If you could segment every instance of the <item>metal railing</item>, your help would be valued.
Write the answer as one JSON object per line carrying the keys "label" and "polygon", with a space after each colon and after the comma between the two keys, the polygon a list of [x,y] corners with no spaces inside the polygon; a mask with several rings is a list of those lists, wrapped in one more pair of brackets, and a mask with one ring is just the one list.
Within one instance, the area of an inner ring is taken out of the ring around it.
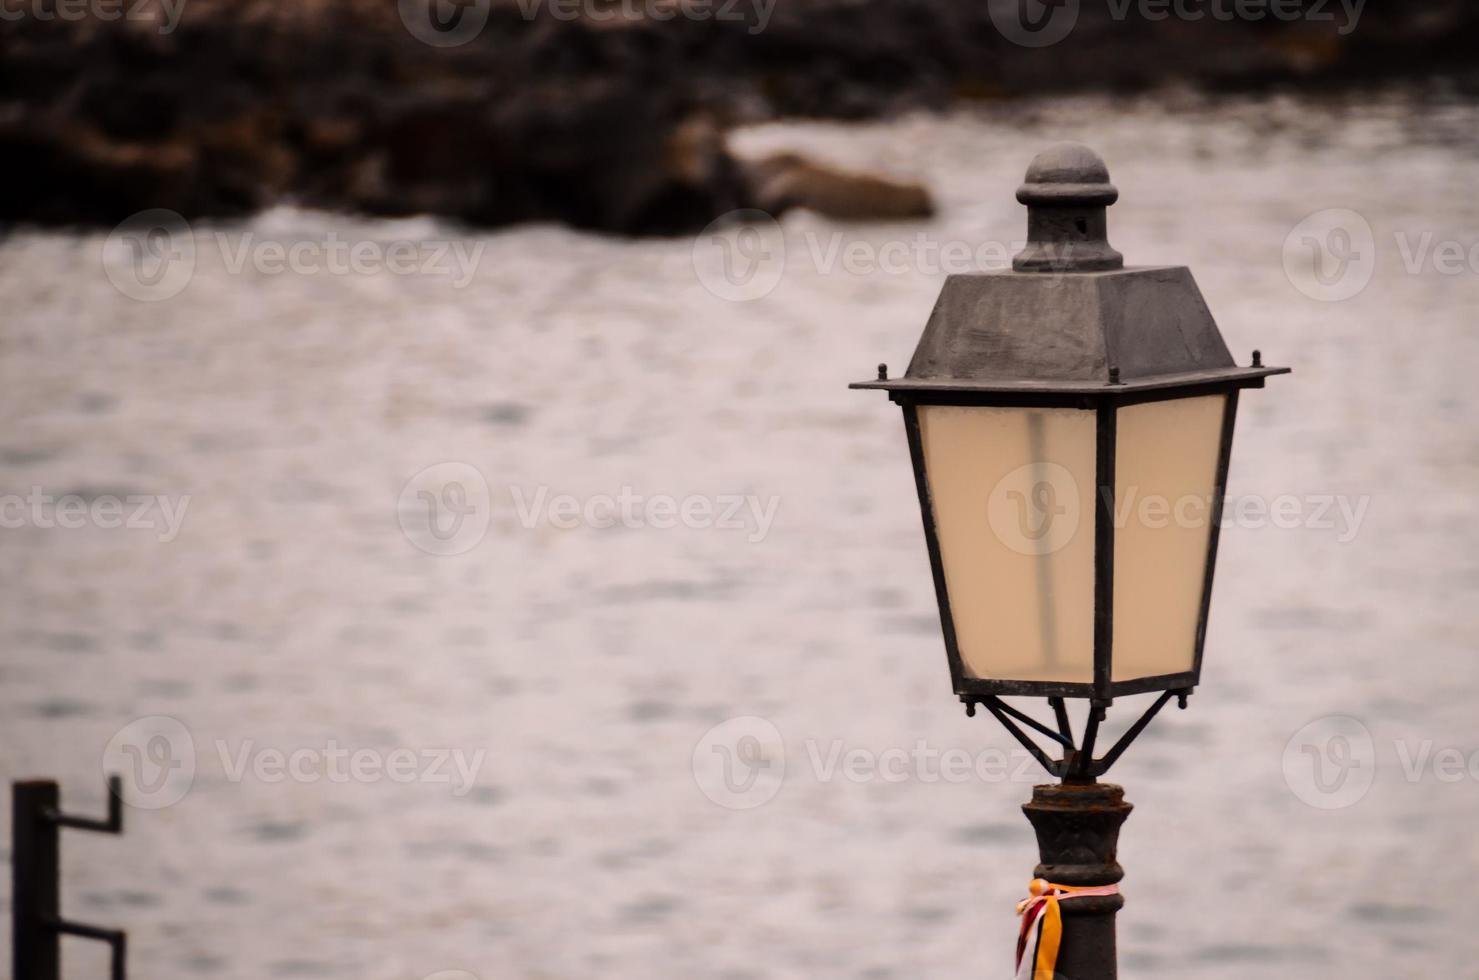
{"label": "metal railing", "polygon": [[121,785],[119,776],[108,777],[108,814],[101,820],[61,813],[59,787],[55,781],[24,781],[13,785],[12,857],[13,863],[13,980],[60,980],[61,936],[69,935],[108,943],[111,948],[111,980],[126,980],[127,933],[63,919],[60,909],[60,829],[68,828],[120,835],[123,831]]}

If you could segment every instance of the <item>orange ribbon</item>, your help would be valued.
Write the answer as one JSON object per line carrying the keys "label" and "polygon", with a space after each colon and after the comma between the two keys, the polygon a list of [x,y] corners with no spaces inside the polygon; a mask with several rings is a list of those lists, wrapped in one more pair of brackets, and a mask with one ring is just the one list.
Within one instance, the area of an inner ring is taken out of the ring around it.
{"label": "orange ribbon", "polygon": [[[1030,897],[1017,905],[1017,912],[1023,919],[1017,950],[1017,980],[1055,980],[1055,970],[1062,939],[1062,923],[1060,903],[1074,898],[1118,895],[1118,885],[1079,887],[1055,884],[1042,879],[1034,879],[1029,887]],[[1036,950],[1030,950],[1032,936],[1035,932],[1037,937]],[[1024,959],[1030,952],[1032,956],[1024,973]]]}

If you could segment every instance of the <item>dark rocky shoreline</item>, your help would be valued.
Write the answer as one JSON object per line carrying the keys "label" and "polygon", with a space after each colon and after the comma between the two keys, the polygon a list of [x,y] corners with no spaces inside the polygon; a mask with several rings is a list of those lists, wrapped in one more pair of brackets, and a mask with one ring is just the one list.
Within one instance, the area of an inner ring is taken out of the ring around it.
{"label": "dark rocky shoreline", "polygon": [[[888,2],[782,1],[760,23],[757,6],[728,8],[746,18],[565,18],[523,0],[495,3],[475,37],[460,46],[436,47],[413,37],[395,3],[354,0],[190,0],[173,32],[161,33],[157,21],[37,18],[37,0],[0,0],[0,6],[30,14],[0,18],[0,151],[9,177],[0,190],[0,219],[41,224],[110,224],[144,208],[165,207],[190,217],[243,215],[280,202],[384,215],[433,212],[482,226],[544,219],[612,232],[655,235],[688,231],[735,207],[829,206],[842,217],[924,213],[929,200],[917,189],[826,172],[792,159],[805,178],[775,179],[781,163],[738,161],[726,147],[725,131],[738,122],[786,116],[858,118],[912,108],[1090,89],[1133,91],[1178,82],[1216,91],[1290,85],[1336,87],[1466,67],[1479,46],[1479,11],[1454,0],[1411,7],[1369,0],[1357,29],[1341,35],[1336,22],[1120,21],[1086,0],[1070,37],[1037,50],[1007,42],[982,5],[911,0]],[[812,193],[835,176],[843,191]]]}

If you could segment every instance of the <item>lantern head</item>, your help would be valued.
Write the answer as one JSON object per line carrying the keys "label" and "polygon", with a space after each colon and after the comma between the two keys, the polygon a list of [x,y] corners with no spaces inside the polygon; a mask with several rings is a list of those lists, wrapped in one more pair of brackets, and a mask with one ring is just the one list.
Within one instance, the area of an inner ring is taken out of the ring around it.
{"label": "lantern head", "polygon": [[998,705],[1002,694],[1089,698],[1101,707],[1117,696],[1156,690],[1185,695],[1199,680],[1238,393],[1288,368],[1236,365],[1187,267],[1127,267],[1106,238],[1106,208],[1119,196],[1100,157],[1082,144],[1059,144],[1034,158],[1016,197],[1028,207],[1028,242],[1007,271],[948,277],[903,378],[862,381],[852,387],[883,390],[902,406],[954,689],[966,704]]}

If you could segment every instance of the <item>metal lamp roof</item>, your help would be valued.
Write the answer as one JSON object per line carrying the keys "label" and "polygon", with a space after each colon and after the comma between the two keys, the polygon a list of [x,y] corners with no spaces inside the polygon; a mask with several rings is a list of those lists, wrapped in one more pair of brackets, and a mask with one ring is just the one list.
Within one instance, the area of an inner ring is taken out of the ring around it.
{"label": "metal lamp roof", "polygon": [[904,392],[1029,392],[1092,394],[1221,383],[1257,386],[1268,376],[1288,372],[1287,367],[1237,366],[1189,270],[1182,266],[1126,267],[1107,241],[1105,211],[1118,195],[1099,156],[1082,144],[1059,144],[1036,156],[1017,195],[1029,208],[1028,242],[1010,271],[950,276],[945,283],[903,379],[862,381],[851,387]]}

